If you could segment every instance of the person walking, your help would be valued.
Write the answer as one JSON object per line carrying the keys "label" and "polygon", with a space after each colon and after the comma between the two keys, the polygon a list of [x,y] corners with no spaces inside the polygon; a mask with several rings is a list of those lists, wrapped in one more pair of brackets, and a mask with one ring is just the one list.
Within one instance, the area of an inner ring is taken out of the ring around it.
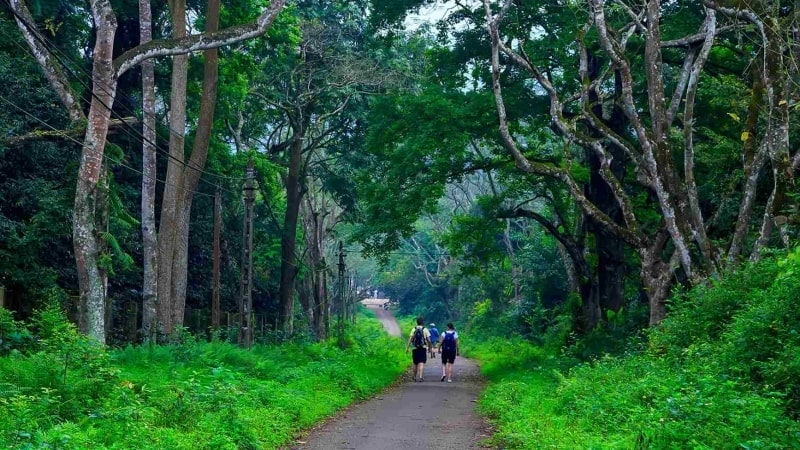
{"label": "person walking", "polygon": [[416,320],[417,324],[410,332],[405,351],[407,353],[410,346],[414,346],[412,351],[413,373],[413,381],[420,382],[424,381],[423,376],[424,366],[427,361],[427,350],[431,344],[430,339],[430,333],[428,329],[424,327],[424,318],[420,316]]}
{"label": "person walking", "polygon": [[432,359],[435,358],[436,350],[437,345],[440,334],[434,323],[430,323],[429,327],[431,345],[430,350],[430,356]]}
{"label": "person walking", "polygon": [[459,339],[458,334],[452,323],[447,323],[447,328],[442,335],[440,347],[442,366],[442,376],[440,381],[444,382],[446,378],[448,383],[452,381],[452,376],[455,359],[459,352]]}

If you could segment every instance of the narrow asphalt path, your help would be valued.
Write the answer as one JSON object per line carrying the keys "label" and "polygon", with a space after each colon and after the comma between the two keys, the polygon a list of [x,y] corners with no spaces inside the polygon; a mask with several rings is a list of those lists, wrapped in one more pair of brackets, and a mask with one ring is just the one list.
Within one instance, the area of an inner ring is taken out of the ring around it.
{"label": "narrow asphalt path", "polygon": [[[369,400],[351,407],[298,441],[296,449],[336,449],[383,450],[425,448],[448,449],[482,449],[481,440],[489,437],[489,427],[474,410],[482,385],[478,368],[474,362],[462,357],[456,359],[453,383],[441,382],[441,360],[431,361],[425,366],[424,382],[413,382],[411,378],[411,359],[409,351],[409,371],[401,382]],[[402,333],[390,311],[377,308],[376,313],[390,335],[401,337]]]}

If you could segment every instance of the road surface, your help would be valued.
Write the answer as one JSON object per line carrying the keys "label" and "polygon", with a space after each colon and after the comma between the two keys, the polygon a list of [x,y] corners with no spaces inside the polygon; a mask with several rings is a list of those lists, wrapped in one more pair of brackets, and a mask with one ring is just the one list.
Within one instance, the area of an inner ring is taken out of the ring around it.
{"label": "road surface", "polygon": [[[401,382],[369,400],[352,407],[300,439],[294,449],[301,450],[338,449],[377,450],[413,449],[482,449],[481,440],[489,437],[489,427],[475,411],[475,404],[482,386],[477,365],[472,361],[460,357],[456,359],[453,383],[441,382],[441,364],[439,360],[425,365],[424,382],[413,382],[411,378],[411,359],[409,351],[409,371]],[[401,333],[396,320],[391,312],[378,307],[374,309],[389,334],[400,337]]]}

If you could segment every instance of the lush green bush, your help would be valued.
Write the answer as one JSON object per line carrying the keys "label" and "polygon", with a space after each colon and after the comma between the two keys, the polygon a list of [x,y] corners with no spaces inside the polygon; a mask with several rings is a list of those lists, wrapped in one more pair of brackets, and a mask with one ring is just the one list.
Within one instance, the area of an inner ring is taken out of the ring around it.
{"label": "lush green bush", "polygon": [[740,448],[781,449],[800,448],[800,425],[797,421],[800,378],[800,311],[795,304],[800,295],[800,251],[787,257],[747,265],[715,282],[682,294],[672,305],[667,321],[646,336],[650,343],[642,343],[642,336],[635,336],[624,346],[628,350],[578,363],[596,343],[598,335],[587,336],[562,352],[514,341],[486,339],[467,349],[482,361],[482,369],[491,382],[481,397],[480,408],[497,427],[493,442],[502,448],[573,448],[726,449]]}
{"label": "lush green bush", "polygon": [[20,322],[14,320],[12,312],[0,307],[0,356],[5,356],[14,351],[24,351],[32,347],[33,343],[33,334]]}
{"label": "lush green bush", "polygon": [[335,339],[312,344],[258,345],[248,351],[224,342],[197,342],[188,334],[170,346],[145,345],[109,352],[87,341],[54,309],[39,314],[34,322],[39,344],[36,351],[28,355],[17,352],[0,360],[0,448],[35,448],[252,449],[275,448],[289,444],[298,433],[355,401],[365,398],[395,381],[408,365],[400,340],[386,336],[373,316],[359,315],[358,323],[347,330],[350,345],[345,351],[339,348]]}
{"label": "lush green bush", "polygon": [[757,264],[747,263],[734,273],[727,273],[721,279],[711,280],[708,284],[695,287],[692,291],[679,293],[669,305],[670,310],[668,316],[649,338],[653,351],[662,352],[669,351],[681,353],[685,349],[702,342],[715,342],[734,318],[736,313],[746,308],[771,286],[779,272],[779,268],[774,259]]}
{"label": "lush green bush", "polygon": [[700,287],[680,297],[673,306],[674,310],[659,328],[650,334],[651,350],[656,353],[663,353],[680,365],[718,367],[722,376],[744,382],[766,395],[782,397],[788,414],[793,417],[800,417],[800,328],[800,310],[795,303],[800,296],[800,248],[784,257],[774,258],[748,265],[708,287]]}

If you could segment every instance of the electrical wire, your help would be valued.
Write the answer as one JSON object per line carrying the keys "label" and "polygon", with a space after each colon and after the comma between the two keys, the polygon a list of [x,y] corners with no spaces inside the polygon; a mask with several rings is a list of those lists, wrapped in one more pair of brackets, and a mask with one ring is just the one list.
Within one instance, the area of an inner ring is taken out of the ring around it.
{"label": "electrical wire", "polygon": [[[143,132],[124,121],[118,112],[104,103],[84,80],[86,78],[91,78],[91,74],[45,37],[40,34],[34,25],[29,23],[11,7],[9,0],[5,0],[12,14],[29,29],[31,33],[78,82],[96,100],[104,107],[109,110],[112,116],[122,121],[122,126],[125,133],[135,140],[140,140],[148,143],[163,155],[187,168],[194,170],[202,174],[229,181],[242,181],[246,178],[233,177],[211,173],[193,166],[188,162],[176,158],[157,144],[144,136]],[[29,49],[25,48],[15,39],[8,34],[4,28],[3,32],[6,36],[27,53]],[[111,91],[110,87],[99,84],[98,88],[108,95]],[[121,97],[133,103],[132,98],[121,92],[117,92],[116,97]],[[215,186],[219,185],[201,177],[200,181]],[[178,135],[168,124],[166,127],[171,134]],[[122,110],[135,116],[134,112],[127,107]],[[77,66],[77,71],[82,72],[83,78],[74,72]],[[235,193],[227,189],[221,187],[219,188],[235,195]]]}
{"label": "electrical wire", "polygon": [[[97,156],[97,151],[71,136],[65,132],[54,127],[8,99],[0,94],[0,99],[22,113],[36,121],[65,139],[73,142],[90,152],[95,154],[89,157],[102,163],[102,157]],[[172,185],[163,180],[150,177],[151,179],[161,183],[184,191],[188,191],[194,194],[214,198],[214,196],[200,191],[190,191],[180,186]],[[104,156],[109,160],[118,165],[141,175],[145,176],[143,172],[109,156],[107,152],[104,152]]]}
{"label": "electrical wire", "polygon": [[[193,166],[188,162],[177,159],[157,144],[144,136],[143,132],[130,125],[121,115],[108,105],[104,103],[76,71],[80,72],[87,77],[92,75],[70,56],[65,53],[45,37],[39,33],[35,25],[29,23],[17,13],[8,0],[4,1],[13,15],[29,29],[31,33],[78,82],[85,89],[90,92],[93,99],[97,101],[110,112],[112,116],[122,122],[122,128],[129,137],[148,143],[161,153],[186,168],[192,169],[202,174],[229,181],[241,181],[247,178],[225,176],[205,171]],[[80,147],[96,153],[97,151],[88,147],[83,143],[50,125],[1,95],[2,100],[64,138],[77,143]],[[157,178],[150,178],[167,186],[207,197],[214,198],[214,195],[173,185]],[[105,154],[108,159],[118,165],[145,177],[143,172]],[[234,196],[238,194],[200,177],[200,180]],[[3,34],[26,52],[30,51],[22,45],[4,29]],[[270,219],[277,228],[281,228],[269,203],[265,201],[268,205],[270,212]],[[124,99],[133,104],[133,98],[118,90],[115,97]],[[310,268],[295,251],[295,259],[299,267]],[[111,92],[110,87],[101,84],[97,87],[107,94]],[[177,135],[179,134],[168,125],[166,127],[170,134]],[[127,107],[121,106],[124,111],[135,115],[134,111]],[[100,159],[96,155],[91,158]]]}

